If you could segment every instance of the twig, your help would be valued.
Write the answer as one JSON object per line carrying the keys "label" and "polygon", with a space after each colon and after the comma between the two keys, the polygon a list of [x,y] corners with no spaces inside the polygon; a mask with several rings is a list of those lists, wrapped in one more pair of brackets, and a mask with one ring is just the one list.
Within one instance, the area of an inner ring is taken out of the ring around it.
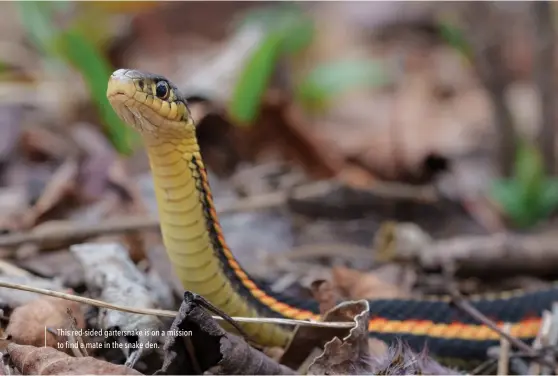
{"label": "twig", "polygon": [[[16,247],[26,243],[42,243],[54,241],[80,239],[96,236],[143,230],[158,230],[160,223],[158,218],[152,217],[124,217],[112,218],[97,224],[86,224],[69,222],[65,225],[61,224],[51,228],[23,233],[8,234],[0,237],[0,247]],[[288,192],[282,191],[250,197],[221,208],[218,213],[222,215],[246,211],[266,209],[276,207],[286,203],[289,197]],[[301,198],[317,196],[329,192],[332,186],[331,182],[318,182],[305,185],[295,189],[296,196]]]}
{"label": "twig", "polygon": [[[500,342],[500,355],[498,361],[498,375],[508,375],[510,347],[510,343],[505,337],[501,337]],[[507,334],[510,334],[511,327],[511,323],[505,323],[502,331]]]}
{"label": "twig", "polygon": [[539,354],[524,342],[503,331],[492,321],[480,312],[468,302],[463,297],[455,288],[450,288],[449,291],[454,305],[475,319],[493,330],[506,339],[516,347],[543,364],[553,368],[556,366],[554,362],[546,359],[542,359]]}
{"label": "twig", "polygon": [[[547,343],[544,344],[552,349],[552,353],[551,358],[554,358],[555,351],[558,340],[558,304],[554,302],[552,308],[549,331],[546,337]],[[557,369],[548,369],[548,367],[543,367],[541,371],[542,374],[549,374],[553,372],[556,373]]]}
{"label": "twig", "polygon": [[[138,308],[112,304],[99,300],[87,298],[46,289],[38,288],[21,284],[0,281],[0,287],[32,292],[91,305],[99,307],[132,313],[174,318],[178,312],[167,310],[143,308]],[[333,328],[350,328],[354,327],[354,323],[342,322],[323,322],[276,318],[261,318],[239,317],[230,317],[235,321],[249,323],[272,324],[295,326],[322,327]],[[224,321],[223,317],[217,316],[212,316],[215,320]]]}
{"label": "twig", "polygon": [[[526,361],[524,359],[528,357],[520,352],[512,352],[508,350],[508,355],[509,363],[508,361],[509,372],[516,375],[523,375],[530,374],[528,371],[529,367]],[[489,347],[488,352],[489,358],[494,361],[494,366],[500,359],[502,350],[500,346]],[[486,371],[488,372],[478,373],[479,374],[490,374],[490,372]]]}
{"label": "twig", "polygon": [[501,274],[546,275],[551,273],[558,259],[558,236],[548,231],[534,234],[520,234],[505,232],[486,235],[469,235],[437,240],[433,241],[425,231],[414,224],[398,223],[393,230],[378,233],[375,240],[377,244],[383,244],[390,241],[389,236],[396,236],[395,247],[389,248],[391,253],[387,254],[380,253],[384,261],[407,263],[411,262],[427,269],[442,267],[448,262],[456,265],[459,275],[473,275],[478,276],[488,273],[492,275],[496,272]]}
{"label": "twig", "polygon": [[[68,241],[76,239],[84,239],[97,236],[144,230],[158,230],[160,225],[158,218],[152,217],[123,216],[106,220],[96,224],[87,223],[85,224],[68,221],[49,228],[23,233],[17,233],[0,236],[0,247],[17,247],[27,243],[41,243],[57,241]],[[280,191],[254,196],[234,202],[217,210],[218,214],[225,215],[241,212],[269,209],[286,204],[291,199],[306,199],[323,196],[340,187],[339,183],[328,181],[319,181],[302,185],[289,191]],[[418,200],[436,200],[432,192],[415,188],[394,187],[382,184],[365,190],[369,193],[391,198],[414,198]]]}
{"label": "twig", "polygon": [[[538,334],[533,343],[533,349],[536,351],[540,351],[541,348],[543,348],[544,344],[548,342],[547,339],[550,328],[552,324],[552,316],[549,311],[545,310],[542,314],[542,318],[541,323]],[[540,364],[536,362],[532,362],[529,368],[529,375],[536,375],[540,374],[541,370]]]}
{"label": "twig", "polygon": [[266,262],[273,263],[285,260],[293,261],[311,259],[311,258],[328,257],[342,258],[358,260],[373,260],[373,250],[374,249],[347,243],[329,243],[327,244],[315,244],[298,246],[277,255],[270,255],[266,257]]}
{"label": "twig", "polygon": [[159,225],[158,219],[154,218],[128,217],[121,217],[107,220],[97,224],[87,224],[67,222],[67,226],[61,225],[54,226],[51,228],[33,231],[25,233],[18,233],[0,236],[0,247],[16,247],[26,243],[43,243],[53,241],[80,239],[99,235],[120,233],[130,231],[156,229]]}
{"label": "twig", "polygon": [[471,371],[470,375],[479,375],[490,374],[490,373],[495,365],[497,364],[498,360],[496,359],[489,359],[479,365]]}
{"label": "twig", "polygon": [[29,272],[12,264],[5,260],[0,260],[0,270],[3,274],[10,275],[26,277],[34,276]]}

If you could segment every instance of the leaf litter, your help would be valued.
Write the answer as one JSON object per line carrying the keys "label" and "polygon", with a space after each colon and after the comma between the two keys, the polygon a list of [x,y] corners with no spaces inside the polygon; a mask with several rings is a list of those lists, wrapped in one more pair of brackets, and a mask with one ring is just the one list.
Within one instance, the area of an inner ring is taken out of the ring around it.
{"label": "leaf litter", "polygon": [[[394,218],[429,222],[422,226],[433,238],[502,227],[474,222],[498,223],[498,210],[478,214],[484,191],[493,174],[484,161],[455,162],[493,138],[491,104],[472,67],[454,47],[433,42],[431,27],[438,7],[408,7],[403,14],[398,4],[322,5],[305,8],[315,28],[311,47],[295,56],[284,56],[275,68],[251,127],[239,127],[230,110],[236,79],[253,47],[267,38],[249,27],[238,33],[233,19],[254,5],[216,7],[208,4],[149,4],[118,6],[77,5],[72,11],[91,25],[102,11],[107,20],[117,14],[118,22],[104,22],[105,29],[93,38],[116,64],[163,73],[189,91],[195,108],[196,96],[204,97],[195,112],[200,127],[200,139],[209,169],[218,175],[219,183],[234,185],[235,175],[243,186],[232,199],[253,197],[247,185],[285,191],[314,178],[333,178],[361,190],[383,185],[382,180],[431,183],[440,171],[453,183],[444,186],[441,194],[466,207],[473,219],[447,220],[445,202],[419,206],[417,210],[378,192],[373,206],[353,192],[337,193],[341,201],[326,196],[294,200],[286,192],[288,212],[275,215],[290,228],[279,236],[262,230],[262,249],[235,239],[234,253],[267,253],[274,243],[281,248],[296,247],[301,239],[355,243],[371,252],[400,249],[405,237],[397,236],[372,250],[369,239],[383,221]],[[154,199],[141,191],[138,175],[148,168],[143,150],[137,151],[144,164],[119,156],[111,138],[114,133],[103,128],[103,115],[96,113],[98,100],[91,97],[77,70],[51,69],[52,58],[22,42],[29,36],[18,20],[16,5],[0,4],[9,38],[0,39],[0,76],[24,81],[0,82],[0,123],[4,124],[0,146],[0,170],[2,181],[0,228],[9,236],[46,233],[44,239],[14,241],[1,249],[2,256],[29,274],[1,275],[0,279],[65,291],[69,285],[81,294],[135,306],[175,308],[176,304],[169,268],[158,231],[128,231],[124,234],[70,236],[75,222],[92,226],[114,215],[147,216]],[[325,318],[356,322],[352,331],[298,327],[289,348],[256,350],[244,340],[221,331],[205,316],[181,312],[185,305],[197,313],[196,302],[184,300],[175,326],[213,328],[207,343],[196,343],[199,365],[213,372],[286,372],[404,374],[452,373],[432,362],[426,353],[415,354],[401,342],[390,347],[368,338],[361,299],[405,297],[416,293],[417,271],[396,266],[393,259],[385,270],[344,255],[351,249],[340,245],[336,255],[312,255],[311,262],[294,260],[282,269],[273,265],[255,274],[268,282],[287,274],[286,292],[316,299]],[[114,374],[137,372],[109,363],[126,361],[110,352],[95,352],[96,358],[73,358],[52,348],[41,349],[39,326],[48,318],[28,312],[51,312],[56,326],[67,326],[64,308],[71,303],[56,304],[27,292],[0,289],[0,302],[10,320],[7,326],[15,342],[34,343],[36,347],[8,345],[23,374],[97,373]],[[526,78],[533,64],[524,30],[517,26],[505,46],[512,76]],[[134,328],[165,327],[152,318],[104,310],[105,318],[85,312],[86,327],[107,328],[114,324]],[[81,260],[82,268],[66,265],[68,257],[51,257],[51,251],[76,257],[68,248],[87,241],[91,254],[119,242],[122,251],[117,259]],[[529,135],[538,119],[529,83],[525,90],[511,90],[521,129]],[[191,346],[181,338],[167,339],[165,359],[171,369],[191,352]],[[250,168],[270,162],[283,166],[280,171],[248,178]],[[143,371],[161,366],[162,356],[129,361]],[[317,235],[307,236],[312,222],[328,222]],[[152,54],[144,54],[154,40],[166,40]],[[239,225],[234,229],[234,239],[248,238]],[[330,277],[328,282],[307,283],[317,275]],[[349,63],[360,77],[341,70]],[[233,355],[247,355],[246,363],[235,362]],[[200,358],[200,350],[220,343],[228,346],[214,346]],[[343,90],[333,90],[324,83],[337,83]],[[444,210],[425,213],[420,211],[435,206]],[[81,328],[79,310],[71,309]],[[178,364],[191,373],[193,364]],[[448,172],[436,163],[456,167]],[[351,220],[329,220],[341,214]],[[62,271],[79,276],[71,281]],[[49,357],[57,360],[51,368],[47,363]],[[212,14],[200,22],[198,14]],[[56,232],[69,236],[47,237]],[[354,301],[337,305],[343,298]],[[341,318],[331,313],[345,311]],[[247,269],[258,269],[248,261]]]}

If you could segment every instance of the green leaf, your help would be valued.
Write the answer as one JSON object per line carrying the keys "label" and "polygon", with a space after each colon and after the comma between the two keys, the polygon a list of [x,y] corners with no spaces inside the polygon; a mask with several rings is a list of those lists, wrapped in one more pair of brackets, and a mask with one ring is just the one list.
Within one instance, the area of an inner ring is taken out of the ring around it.
{"label": "green leaf", "polygon": [[541,211],[541,215],[546,217],[552,213],[558,206],[558,179],[546,179],[541,190],[538,201],[540,203]]}
{"label": "green leaf", "polygon": [[516,224],[523,222],[524,218],[528,217],[523,201],[521,200],[521,196],[519,188],[514,181],[501,180],[494,183],[491,189],[491,194],[502,207],[507,216]]}
{"label": "green leaf", "polygon": [[48,2],[24,1],[19,1],[18,5],[22,22],[32,41],[40,50],[47,53],[51,53],[53,47],[52,43],[57,35],[58,31],[52,22],[54,8],[52,3]]}
{"label": "green leaf", "polygon": [[495,182],[491,194],[502,206],[506,214],[513,222],[517,226],[526,228],[534,225],[546,218],[558,207],[558,179],[548,178],[545,175],[543,159],[539,150],[531,141],[520,139],[517,146],[514,173],[512,179]]}
{"label": "green leaf", "polygon": [[75,67],[82,75],[89,89],[91,100],[97,105],[102,121],[107,129],[109,138],[119,153],[128,154],[131,150],[131,143],[136,136],[118,117],[112,109],[106,97],[106,83],[112,71],[111,67],[94,45],[80,30],[84,25],[77,22],[74,30],[63,31],[56,28],[52,21],[55,12],[66,11],[70,5],[67,1],[51,2],[22,1],[18,3],[20,7],[21,18],[32,40],[47,57],[55,57]]}
{"label": "green leaf", "polygon": [[243,68],[235,85],[231,101],[229,105],[229,114],[234,121],[241,125],[247,125],[253,122],[257,116],[262,97],[266,89],[280,54],[280,45],[283,37],[281,33],[269,33],[254,51]]}
{"label": "green leaf", "polygon": [[544,166],[541,154],[536,146],[525,140],[519,140],[516,155],[514,174],[514,178],[521,188],[521,193],[524,201],[531,202],[535,202],[543,187],[542,185],[544,180]]}
{"label": "green leaf", "polygon": [[106,97],[106,86],[108,78],[112,72],[111,66],[103,57],[103,56],[88,39],[78,32],[70,30],[61,34],[57,40],[57,44],[66,61],[80,71],[88,87],[92,101],[96,104],[103,122],[108,132],[109,137],[114,146],[120,153],[127,154],[131,152],[132,148],[131,143],[134,138],[132,130],[123,123],[113,111]]}
{"label": "green leaf", "polygon": [[342,60],[344,61],[329,62],[319,66],[312,70],[305,79],[301,82],[297,88],[297,99],[301,101],[304,105],[310,108],[319,108],[324,106],[326,102],[338,95],[348,90],[358,87],[376,87],[384,85],[392,81],[391,80],[384,65],[378,62],[362,60]]}
{"label": "green leaf", "polygon": [[242,20],[240,24],[243,27],[260,27],[264,29],[266,33],[283,33],[283,38],[281,48],[283,54],[293,54],[299,51],[311,43],[315,30],[313,20],[296,4],[290,3],[272,7],[259,8],[248,13]]}
{"label": "green leaf", "polygon": [[314,33],[314,26],[310,19],[295,6],[289,5],[276,8],[266,8],[253,11],[242,22],[243,27],[260,27],[263,31],[264,35],[258,46],[251,53],[238,77],[229,106],[229,113],[233,120],[240,125],[249,125],[254,121],[258,114],[263,95],[269,84],[271,77],[275,70],[278,60],[283,56],[294,54],[304,48],[311,43]]}
{"label": "green leaf", "polygon": [[297,53],[307,47],[313,40],[315,29],[312,20],[301,14],[291,14],[285,16],[281,29],[284,34],[281,48],[283,54],[290,55]]}
{"label": "green leaf", "polygon": [[439,31],[441,36],[449,45],[460,53],[464,57],[468,60],[472,60],[473,55],[472,48],[466,38],[462,30],[455,26],[449,21],[442,20],[438,22]]}

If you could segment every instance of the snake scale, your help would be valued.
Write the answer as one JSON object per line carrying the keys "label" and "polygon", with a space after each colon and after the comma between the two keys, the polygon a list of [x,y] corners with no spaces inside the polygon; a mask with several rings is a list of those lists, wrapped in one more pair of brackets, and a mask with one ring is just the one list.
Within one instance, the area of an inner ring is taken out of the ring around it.
{"label": "snake scale", "polygon": [[[319,311],[317,302],[292,297],[273,292],[267,287],[254,281],[238,262],[227,245],[216,213],[206,171],[196,136],[196,127],[184,97],[174,84],[164,77],[135,70],[119,69],[112,74],[108,83],[107,96],[112,107],[124,122],[141,134],[148,156],[153,179],[163,241],[169,258],[184,289],[201,295],[230,316],[269,317],[319,320]],[[387,299],[370,300],[370,334],[389,343],[398,337],[419,352],[426,345],[430,353],[441,358],[457,358],[465,360],[485,359],[488,347],[500,344],[497,333],[462,313],[451,305],[448,297],[431,298]],[[482,295],[471,297],[471,303],[481,312],[499,324],[511,323],[511,334],[527,342],[532,341],[538,332],[543,311],[551,308],[553,301],[558,300],[558,287],[554,285],[541,290],[504,292],[497,295]],[[287,328],[274,324],[243,323],[242,328],[263,346],[285,346],[293,333]]]}

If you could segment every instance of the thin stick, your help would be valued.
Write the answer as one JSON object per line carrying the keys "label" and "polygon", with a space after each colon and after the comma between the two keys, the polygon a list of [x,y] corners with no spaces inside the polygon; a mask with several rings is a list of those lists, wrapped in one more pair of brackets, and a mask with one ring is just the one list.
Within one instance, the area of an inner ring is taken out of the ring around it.
{"label": "thin stick", "polygon": [[[0,287],[8,288],[31,292],[55,297],[104,308],[116,310],[124,312],[174,318],[179,313],[176,311],[146,308],[138,308],[112,304],[99,300],[87,298],[51,290],[33,287],[21,284],[0,281]],[[344,322],[325,322],[309,321],[292,319],[270,318],[230,317],[235,321],[249,323],[274,324],[294,326],[322,327],[333,328],[350,328],[354,327],[354,323]],[[224,321],[223,317],[217,316],[212,316],[214,320]]]}
{"label": "thin stick", "polygon": [[[114,218],[95,224],[83,224],[70,221],[63,223],[52,228],[22,233],[17,233],[0,236],[0,247],[16,247],[26,243],[41,243],[53,241],[80,239],[97,236],[144,230],[159,230],[160,223],[157,217],[124,217]],[[328,181],[318,181],[305,184],[288,191],[278,191],[249,197],[217,209],[218,214],[223,215],[249,211],[268,209],[285,205],[290,198],[303,199],[322,196],[330,192],[339,186],[339,183]],[[390,185],[381,184],[366,190],[370,193],[384,197],[388,196],[392,198],[414,196],[408,192],[399,192],[400,188]],[[436,200],[425,187],[415,195],[417,200]]]}
{"label": "thin stick", "polygon": [[159,227],[159,222],[157,218],[147,217],[121,217],[107,220],[97,224],[83,224],[70,221],[54,226],[51,228],[22,233],[16,233],[0,236],[0,247],[16,247],[26,243],[42,243],[54,241],[79,239],[102,235],[121,233],[130,231],[147,230],[151,229],[155,230]]}
{"label": "thin stick", "polygon": [[[538,334],[533,343],[533,349],[536,351],[540,351],[544,347],[547,342],[548,334],[550,330],[552,323],[552,315],[550,311],[544,310],[542,313],[542,318],[541,323]],[[541,367],[539,363],[533,361],[530,365],[528,374],[533,375],[540,375]]]}
{"label": "thin stick", "polygon": [[[509,365],[510,343],[505,337],[501,337],[500,342],[500,354],[498,362],[498,368],[497,375],[508,375]],[[511,329],[511,323],[505,323],[503,328],[503,332],[509,334]]]}
{"label": "thin stick", "polygon": [[478,321],[490,328],[509,341],[513,345],[538,361],[553,368],[555,367],[555,363],[545,359],[541,359],[540,355],[532,348],[522,341],[503,331],[492,321],[480,312],[467,301],[463,297],[455,288],[450,289],[450,293],[454,305]]}

